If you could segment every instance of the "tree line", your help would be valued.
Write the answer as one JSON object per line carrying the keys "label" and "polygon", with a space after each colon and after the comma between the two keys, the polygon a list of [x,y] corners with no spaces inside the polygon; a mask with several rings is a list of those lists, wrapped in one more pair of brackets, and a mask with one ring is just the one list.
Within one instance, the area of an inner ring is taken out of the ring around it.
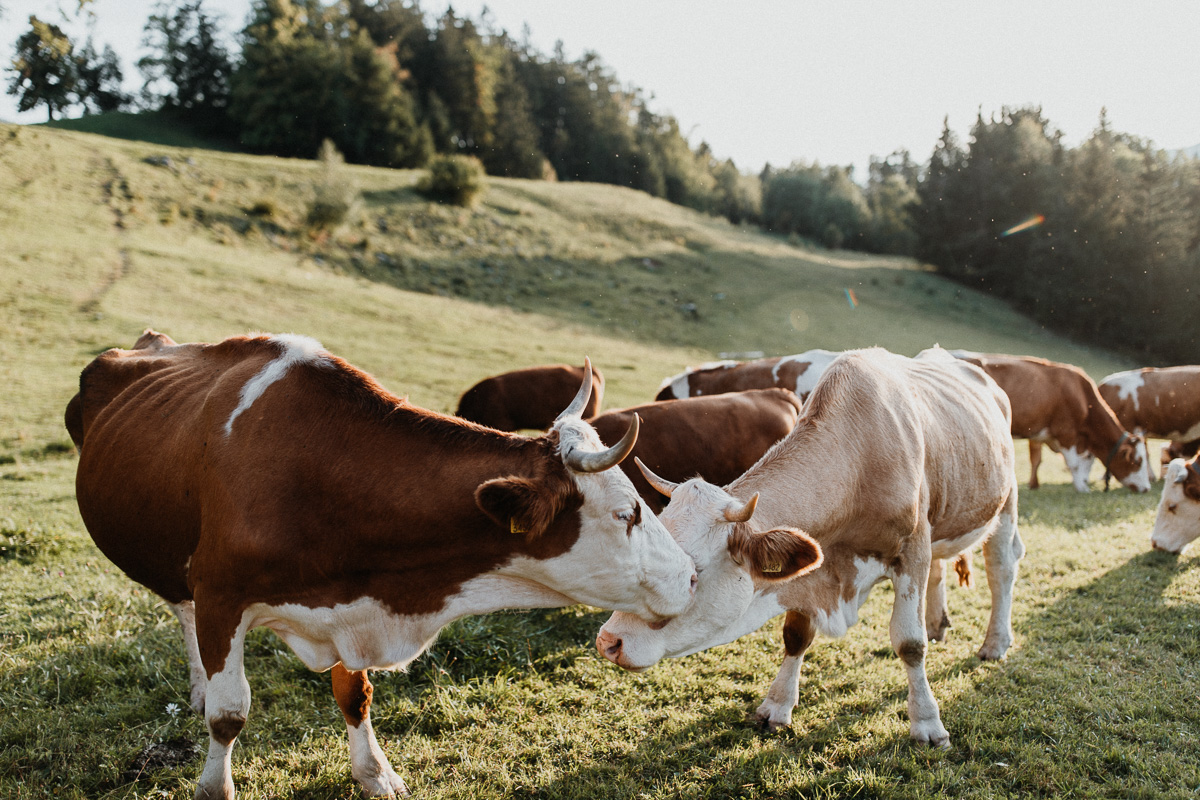
{"label": "tree line", "polygon": [[915,256],[955,280],[1004,297],[1050,328],[1147,358],[1179,362],[1200,360],[1190,323],[1200,302],[1191,287],[1200,262],[1200,160],[1172,158],[1139,137],[1113,131],[1103,115],[1089,139],[1071,149],[1038,108],[1006,109],[986,120],[980,115],[963,146],[947,125],[928,162],[916,162],[906,150],[872,159],[865,181],[856,181],[852,167],[800,161],[750,176],[703,144],[693,148],[672,116],[655,113],[642,89],[622,84],[595,52],[570,61],[559,44],[549,56],[494,25],[486,14],[476,21],[449,10],[435,20],[407,0],[255,0],[232,53],[220,25],[199,0],[168,0],[158,5],[146,23],[140,97],[125,94],[119,61],[109,46],[98,51],[90,39],[78,49],[58,27],[30,17],[30,29],[19,38],[9,88],[23,111],[45,105],[49,117],[77,106],[92,114],[130,107],[170,112],[211,133],[231,137],[253,152],[310,158],[330,139],[348,161],[390,167],[424,167],[438,154],[472,155],[494,176],[614,183],[800,241],[830,247]]}

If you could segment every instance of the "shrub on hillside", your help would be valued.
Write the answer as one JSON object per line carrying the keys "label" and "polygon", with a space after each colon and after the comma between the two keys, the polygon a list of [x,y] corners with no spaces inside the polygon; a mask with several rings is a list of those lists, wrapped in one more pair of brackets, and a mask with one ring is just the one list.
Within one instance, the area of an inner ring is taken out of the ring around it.
{"label": "shrub on hillside", "polygon": [[314,186],[314,195],[309,205],[307,217],[308,226],[316,230],[331,230],[346,222],[357,208],[360,197],[358,186],[347,172],[342,155],[331,141],[326,139],[322,144],[318,158],[321,164],[321,176]]}
{"label": "shrub on hillside", "polygon": [[485,172],[481,162],[475,157],[460,155],[444,155],[436,157],[430,162],[428,174],[421,178],[417,186],[418,190],[430,197],[441,202],[446,202],[469,207],[484,189]]}

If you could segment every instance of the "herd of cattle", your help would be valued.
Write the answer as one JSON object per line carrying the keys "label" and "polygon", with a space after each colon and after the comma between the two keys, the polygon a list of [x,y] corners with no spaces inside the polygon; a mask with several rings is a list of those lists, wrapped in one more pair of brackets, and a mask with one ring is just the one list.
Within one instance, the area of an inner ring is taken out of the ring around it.
{"label": "herd of cattle", "polygon": [[1152,540],[1154,547],[1177,553],[1200,533],[1200,367],[1120,372],[1097,384],[1078,368],[1041,359],[929,349],[910,359],[878,348],[704,365],[666,379],[654,402],[602,413],[603,377],[591,365],[535,367],[486,379],[464,393],[455,417],[415,407],[306,336],[259,335],[186,345],[148,329],[130,350],[107,350],[84,369],[65,422],[80,452],[76,499],[95,544],[128,575],[165,599],[181,622],[191,675],[191,704],[206,720],[211,740],[196,797],[233,798],[230,752],[250,713],[242,644],[251,627],[270,627],[311,670],[331,670],[333,694],[347,724],[353,775],[369,797],[407,793],[373,734],[369,669],[401,669],[424,651],[446,624],[465,615],[582,603],[614,610],[595,640],[600,654],[629,671],[730,642],[783,613],[784,661],[756,715],[771,728],[790,724],[804,655],[817,634],[844,635],[875,584],[888,578],[896,588],[888,633],[907,675],[910,734],[917,741],[944,748],[950,742],[925,673],[926,645],[950,628],[945,586],[947,561],[964,584],[971,580],[971,551],[982,548],[993,605],[979,658],[1002,659],[1012,643],[1011,603],[1023,546],[1018,530],[1013,438],[1028,438],[1034,488],[1042,443],[1063,455],[1078,491],[1086,491],[1094,460],[1132,491],[1147,492],[1153,479],[1145,437],[1166,438],[1164,487]]}

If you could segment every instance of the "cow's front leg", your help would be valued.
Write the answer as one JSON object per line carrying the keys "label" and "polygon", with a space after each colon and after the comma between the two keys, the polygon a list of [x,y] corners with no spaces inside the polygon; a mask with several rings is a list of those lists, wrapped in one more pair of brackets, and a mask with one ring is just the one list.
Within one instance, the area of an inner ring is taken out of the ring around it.
{"label": "cow's front leg", "polygon": [[786,653],[779,672],[762,703],[756,711],[756,717],[773,731],[790,725],[792,712],[799,699],[799,680],[804,654],[815,637],[816,629],[811,619],[806,615],[793,611],[788,611],[785,618],[782,636]]}
{"label": "cow's front leg", "polygon": [[246,722],[251,700],[250,688],[244,674],[243,649],[247,626],[245,622],[229,614],[206,619],[204,606],[197,607],[197,638],[202,661],[208,676],[205,704],[205,719],[211,737],[204,767],[199,779],[195,795],[196,800],[233,800],[235,794],[231,768],[231,754],[234,742]]}
{"label": "cow's front leg", "polygon": [[930,565],[930,531],[926,524],[924,531],[918,531],[902,555],[899,569],[891,576],[896,592],[889,630],[892,645],[905,668],[908,682],[908,711],[911,739],[940,748],[949,746],[949,736],[940,719],[939,707],[930,687],[925,670],[926,634],[923,617],[925,588],[929,579]]}
{"label": "cow's front leg", "polygon": [[983,545],[984,556],[991,596],[991,611],[984,643],[978,653],[979,659],[996,660],[1004,657],[1014,638],[1011,620],[1013,590],[1017,576],[1019,560],[1024,556],[1025,549],[1017,528],[1017,491],[1014,485],[1007,503],[1000,513],[999,523],[996,529]]}
{"label": "cow's front leg", "polygon": [[170,605],[181,625],[186,653],[188,658],[190,678],[190,704],[197,714],[204,715],[207,678],[201,658],[197,640],[194,603],[190,600]]}
{"label": "cow's front leg", "polygon": [[945,576],[945,563],[943,559],[932,559],[927,584],[925,619],[926,633],[929,641],[944,641],[946,632],[952,625],[950,621],[946,597]]}
{"label": "cow's front leg", "polygon": [[393,771],[376,739],[370,719],[370,707],[374,689],[368,678],[366,670],[349,671],[339,662],[332,669],[333,693],[347,723],[352,774],[362,788],[364,795],[368,797],[385,797],[408,796],[408,791],[402,779]]}

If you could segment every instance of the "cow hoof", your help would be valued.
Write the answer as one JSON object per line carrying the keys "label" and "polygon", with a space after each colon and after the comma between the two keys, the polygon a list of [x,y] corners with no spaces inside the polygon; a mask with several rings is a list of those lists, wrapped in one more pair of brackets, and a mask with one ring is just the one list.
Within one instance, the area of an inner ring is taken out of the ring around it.
{"label": "cow hoof", "polygon": [[409,797],[410,793],[402,779],[389,767],[385,772],[369,782],[361,782],[362,796],[366,798],[388,798]]}
{"label": "cow hoof", "polygon": [[790,728],[790,714],[788,719],[774,719],[772,716],[774,709],[768,707],[764,705],[759,708],[753,717],[760,727],[772,733],[774,733],[782,729]]}
{"label": "cow hoof", "polygon": [[1008,650],[1008,646],[991,646],[986,644],[978,651],[977,656],[980,660],[987,661],[998,661],[1004,659]]}
{"label": "cow hoof", "polygon": [[943,616],[939,624],[927,630],[927,637],[930,642],[945,642],[948,630],[953,627],[947,615]]}

